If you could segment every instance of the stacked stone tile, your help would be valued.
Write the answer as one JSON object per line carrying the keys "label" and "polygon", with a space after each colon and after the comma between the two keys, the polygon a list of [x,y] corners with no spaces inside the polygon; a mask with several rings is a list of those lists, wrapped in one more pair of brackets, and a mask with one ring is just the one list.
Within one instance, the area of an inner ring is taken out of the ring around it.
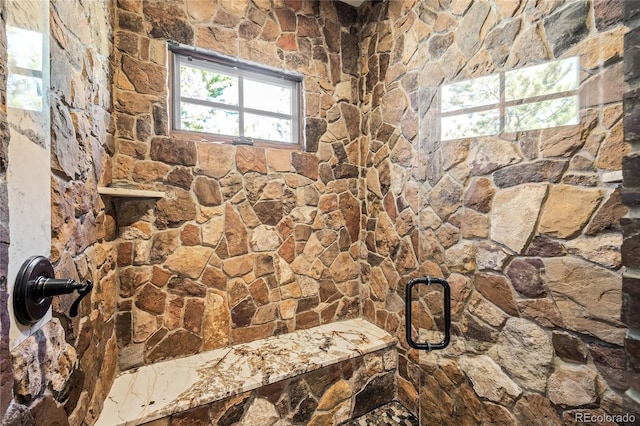
{"label": "stacked stone tile", "polygon": [[624,94],[624,138],[632,147],[631,151],[623,160],[623,200],[630,210],[629,214],[623,219],[622,224],[624,240],[622,246],[622,264],[627,268],[623,280],[623,296],[622,319],[630,330],[625,339],[626,360],[629,372],[628,379],[631,388],[625,401],[629,410],[639,410],[640,402],[637,396],[640,389],[640,342],[637,332],[640,326],[640,317],[637,312],[640,302],[638,271],[640,267],[640,256],[638,249],[640,242],[640,235],[638,223],[638,214],[640,187],[640,162],[638,152],[640,137],[639,123],[640,109],[638,105],[638,98],[640,83],[637,64],[639,55],[639,44],[640,30],[638,26],[638,19],[640,15],[640,6],[633,2],[625,2],[624,16],[626,25],[631,29],[625,36],[625,52],[624,57],[625,79],[629,84],[629,91]]}
{"label": "stacked stone tile", "polygon": [[[121,369],[176,357],[361,315],[359,254],[362,184],[359,177],[360,118],[358,108],[358,42],[351,25],[355,23],[356,9],[327,2],[182,1],[173,3],[120,1],[116,12],[114,96],[115,147],[113,181],[165,191],[168,196],[154,204],[137,201],[117,203],[120,286],[117,323]],[[168,131],[166,40],[174,40],[283,69],[294,70],[305,75],[306,151],[229,145],[178,137]]]}
{"label": "stacked stone tile", "polygon": [[[620,320],[621,295],[620,218],[627,213],[615,184],[603,182],[601,173],[621,170],[621,159],[630,149],[622,138],[623,46],[622,8],[618,2],[456,1],[448,2],[402,2],[374,3],[362,9],[363,117],[369,137],[363,158],[367,183],[363,257],[364,316],[390,332],[404,335],[403,286],[410,277],[432,275],[449,279],[452,289],[453,340],[450,348],[439,353],[419,354],[405,347],[399,361],[399,398],[421,415],[426,425],[434,422],[478,424],[489,419],[510,424],[538,424],[542,415],[550,425],[570,421],[579,407],[592,407],[595,413],[624,413],[621,395],[627,388],[623,344],[626,328]],[[576,126],[449,141],[439,140],[437,88],[443,84],[570,56],[581,56],[580,123]],[[420,311],[412,330],[415,334],[442,325],[441,293],[424,291],[413,311]]]}
{"label": "stacked stone tile", "polygon": [[111,118],[111,73],[109,59],[113,46],[112,25],[109,2],[91,2],[86,4],[64,1],[52,1],[50,13],[52,38],[50,42],[51,57],[52,183],[52,251],[50,257],[56,268],[56,276],[84,280],[91,279],[95,284],[90,301],[83,301],[78,318],[68,318],[69,309],[76,295],[58,298],[54,306],[64,330],[68,348],[60,358],[60,364],[51,376],[63,375],[67,371],[66,360],[72,364],[65,388],[74,390],[66,399],[61,395],[56,398],[63,403],[71,424],[94,421],[98,416],[115,375],[117,363],[117,348],[115,334],[116,291],[118,280],[112,218],[96,188],[110,180],[112,163],[113,133]]}
{"label": "stacked stone tile", "polygon": [[[443,276],[452,284],[453,343],[440,354],[418,354],[401,343],[396,382],[399,398],[426,422],[479,424],[486,419],[525,424],[570,422],[578,410],[592,414],[638,412],[630,397],[625,407],[621,395],[630,385],[637,390],[637,376],[625,374],[625,362],[636,372],[637,342],[625,335],[625,324],[635,329],[634,275],[626,274],[622,293],[622,267],[635,268],[636,224],[624,218],[624,244],[619,220],[636,204],[633,191],[623,193],[600,178],[604,172],[621,170],[625,154],[625,187],[636,188],[634,155],[623,139],[623,81],[621,3],[614,1],[452,0],[372,2],[356,11],[340,3],[294,0],[178,0],[170,2],[117,0],[112,31],[108,2],[52,2],[53,256],[58,275],[93,280],[98,284],[76,320],[65,317],[72,297],[59,299],[55,320],[14,353],[14,366],[31,365],[35,370],[16,369],[16,386],[2,376],[1,400],[15,388],[26,418],[93,422],[115,372],[116,352],[122,369],[361,315],[400,337],[404,330],[404,285],[411,276]],[[169,134],[166,43],[169,39],[305,74],[306,151],[221,145]],[[437,136],[436,87],[445,83],[574,55],[581,57],[581,119],[576,127],[443,142]],[[211,407],[183,415],[187,423],[203,414],[230,419],[274,410],[283,417],[303,415],[326,394],[334,395],[318,424],[345,413],[340,407],[363,388],[350,377],[347,362],[339,372],[319,371],[337,381],[319,391],[315,375]],[[94,187],[113,182],[166,191],[167,197],[158,201],[117,201],[104,207]],[[439,292],[435,291],[414,302],[416,334],[442,324]],[[625,138],[634,143],[634,90],[626,96]],[[5,120],[0,110],[0,200],[4,186]],[[0,281],[1,344],[6,344],[7,318]],[[38,341],[46,338],[57,343],[38,359]],[[0,206],[0,269],[6,221]],[[630,65],[635,44],[633,31],[627,37]],[[635,89],[634,66],[627,65],[627,79]],[[388,372],[373,371],[387,389]],[[637,14],[631,1],[626,3],[630,23]]]}

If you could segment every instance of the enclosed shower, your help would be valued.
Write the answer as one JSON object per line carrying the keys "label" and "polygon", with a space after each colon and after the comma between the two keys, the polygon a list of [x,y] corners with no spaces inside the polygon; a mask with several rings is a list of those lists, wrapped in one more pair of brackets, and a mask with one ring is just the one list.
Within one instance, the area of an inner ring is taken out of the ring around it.
{"label": "enclosed shower", "polygon": [[360,2],[291,0],[0,0],[0,83],[4,107],[0,111],[0,344],[3,421],[70,424],[371,425],[382,416],[413,424],[558,424],[603,421],[632,424],[638,410],[637,255],[636,67],[638,9],[635,2],[608,0],[397,0]]}

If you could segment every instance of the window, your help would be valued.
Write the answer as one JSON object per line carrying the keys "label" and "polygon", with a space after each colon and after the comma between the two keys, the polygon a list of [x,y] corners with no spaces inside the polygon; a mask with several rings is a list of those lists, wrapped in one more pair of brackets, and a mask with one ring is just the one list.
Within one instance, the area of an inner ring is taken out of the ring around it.
{"label": "window", "polygon": [[578,95],[578,58],[574,57],[470,80],[441,86],[441,140],[447,140],[477,136],[494,135],[503,132],[512,132],[577,124],[579,104]]}
{"label": "window", "polygon": [[241,143],[265,142],[269,143],[286,144],[293,146],[301,144],[301,76],[247,63],[212,53],[178,51],[173,50],[172,96],[172,128],[179,131],[194,132],[210,135],[215,135],[217,139]]}
{"label": "window", "polygon": [[43,111],[43,38],[42,33],[7,25],[7,44],[9,71],[7,82],[7,106],[14,108],[35,111]]}

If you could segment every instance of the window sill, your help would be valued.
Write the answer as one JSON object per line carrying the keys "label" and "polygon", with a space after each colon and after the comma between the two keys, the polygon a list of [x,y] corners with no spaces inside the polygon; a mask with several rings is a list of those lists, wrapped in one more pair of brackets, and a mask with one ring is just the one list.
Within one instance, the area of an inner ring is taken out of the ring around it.
{"label": "window sill", "polygon": [[258,148],[275,149],[280,149],[292,151],[304,151],[300,144],[286,143],[270,142],[257,139],[253,139],[253,144],[241,144],[233,143],[233,137],[219,136],[181,130],[171,130],[169,136],[171,138],[180,140],[218,144],[234,146],[245,146]]}

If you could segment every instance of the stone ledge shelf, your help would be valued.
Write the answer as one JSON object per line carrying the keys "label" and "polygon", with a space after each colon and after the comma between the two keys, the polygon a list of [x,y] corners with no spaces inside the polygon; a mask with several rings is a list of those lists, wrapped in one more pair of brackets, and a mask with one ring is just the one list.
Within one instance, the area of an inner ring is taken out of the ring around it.
{"label": "stone ledge shelf", "polygon": [[102,195],[120,198],[164,198],[166,194],[162,191],[144,190],[128,188],[118,187],[98,187],[98,193]]}
{"label": "stone ledge shelf", "polygon": [[134,371],[121,374],[116,378],[95,426],[137,425],[164,417],[306,373],[327,366],[393,346],[397,341],[395,337],[363,319],[353,319],[321,326],[202,353],[185,358],[161,362],[141,367]]}

